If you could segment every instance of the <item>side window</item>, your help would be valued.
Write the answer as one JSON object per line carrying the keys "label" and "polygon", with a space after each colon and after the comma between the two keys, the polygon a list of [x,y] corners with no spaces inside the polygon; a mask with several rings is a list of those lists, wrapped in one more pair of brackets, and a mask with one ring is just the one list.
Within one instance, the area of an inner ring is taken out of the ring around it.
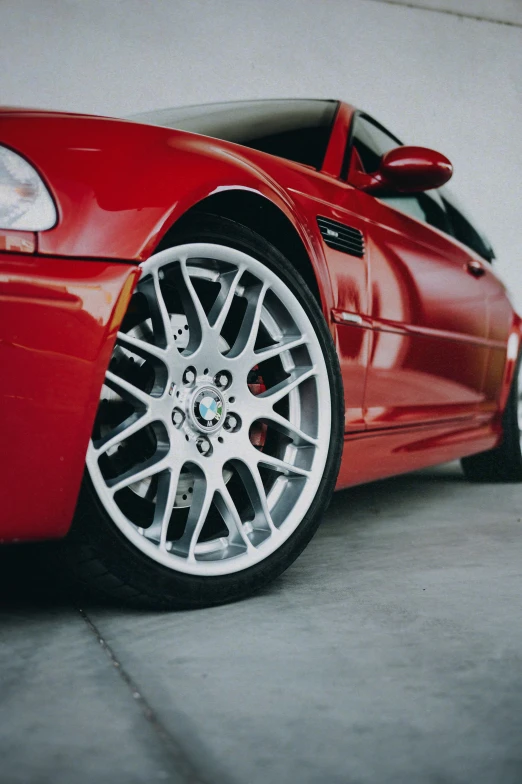
{"label": "side window", "polygon": [[439,193],[435,190],[414,194],[399,194],[379,197],[379,200],[401,211],[410,216],[418,219],[442,231],[451,236],[454,236],[453,227],[442,199]]}
{"label": "side window", "polygon": [[[447,212],[445,204],[437,191],[430,191],[425,193],[413,194],[404,194],[394,193],[378,196],[379,200],[408,215],[424,222],[452,236],[454,235],[452,225]],[[395,137],[369,118],[363,115],[356,115],[352,141],[353,147],[357,152],[364,171],[369,174],[374,172],[378,169],[383,154],[403,144]]]}
{"label": "side window", "polygon": [[447,191],[443,190],[442,195],[442,199],[453,227],[454,236],[461,242],[466,245],[487,261],[491,263],[495,257],[494,251],[486,238],[477,231],[468,219],[463,213],[462,209],[458,206],[454,197],[449,195]]}
{"label": "side window", "polygon": [[379,200],[392,207],[408,215],[424,222],[428,222],[425,210],[422,207],[416,195],[394,195],[382,197]]}
{"label": "side window", "polygon": [[373,173],[378,169],[382,156],[387,152],[401,145],[401,142],[369,119],[361,115],[357,115],[355,119],[355,123],[352,141],[353,146],[357,151],[364,169],[365,173]]}

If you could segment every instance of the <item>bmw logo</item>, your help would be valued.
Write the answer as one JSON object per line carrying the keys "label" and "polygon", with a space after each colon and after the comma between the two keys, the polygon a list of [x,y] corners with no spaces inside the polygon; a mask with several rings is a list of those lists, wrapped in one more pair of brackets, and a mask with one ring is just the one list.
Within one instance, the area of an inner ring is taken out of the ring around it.
{"label": "bmw logo", "polygon": [[193,418],[201,431],[209,432],[219,427],[223,415],[224,407],[224,402],[222,396],[215,388],[209,387],[204,387],[198,391],[193,400],[192,407]]}

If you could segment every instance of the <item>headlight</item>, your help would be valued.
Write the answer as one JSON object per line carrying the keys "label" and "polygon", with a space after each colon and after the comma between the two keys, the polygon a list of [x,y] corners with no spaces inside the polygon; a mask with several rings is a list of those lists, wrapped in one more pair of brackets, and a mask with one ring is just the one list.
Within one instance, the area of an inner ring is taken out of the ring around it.
{"label": "headlight", "polygon": [[51,228],[56,223],[57,215],[54,203],[46,187],[35,169],[23,158],[9,149],[0,145],[0,229],[14,229],[30,231],[41,231]]}

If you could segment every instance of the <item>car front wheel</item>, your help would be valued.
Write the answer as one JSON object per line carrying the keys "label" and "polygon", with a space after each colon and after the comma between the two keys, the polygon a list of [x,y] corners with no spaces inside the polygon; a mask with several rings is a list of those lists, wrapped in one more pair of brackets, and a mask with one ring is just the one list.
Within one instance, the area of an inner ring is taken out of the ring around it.
{"label": "car front wheel", "polygon": [[87,457],[87,469],[73,526],[67,544],[77,576],[104,593],[143,605],[162,607],[192,607],[216,604],[244,597],[271,581],[292,563],[312,537],[334,489],[342,446],[342,392],[338,362],[332,339],[318,305],[299,274],[276,249],[255,233],[231,221],[202,215],[186,225],[177,245],[158,252],[143,264],[141,277],[119,332],[105,380]]}

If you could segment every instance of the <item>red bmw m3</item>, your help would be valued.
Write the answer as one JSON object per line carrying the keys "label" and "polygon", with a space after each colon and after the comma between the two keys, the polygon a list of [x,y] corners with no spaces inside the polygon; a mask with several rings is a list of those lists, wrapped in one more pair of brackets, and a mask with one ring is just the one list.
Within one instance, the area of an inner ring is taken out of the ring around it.
{"label": "red bmw m3", "polygon": [[314,534],[334,490],[457,458],[471,481],[520,481],[522,477],[518,375],[521,322],[492,267],[493,249],[446,187],[453,168],[446,157],[430,149],[405,145],[370,116],[342,102],[323,100],[271,100],[185,107],[120,119],[13,108],[0,110],[0,539],[5,542],[62,538],[59,555],[80,581],[103,593],[139,605],[170,608],[216,604],[244,597],[276,577],[295,560]]}

